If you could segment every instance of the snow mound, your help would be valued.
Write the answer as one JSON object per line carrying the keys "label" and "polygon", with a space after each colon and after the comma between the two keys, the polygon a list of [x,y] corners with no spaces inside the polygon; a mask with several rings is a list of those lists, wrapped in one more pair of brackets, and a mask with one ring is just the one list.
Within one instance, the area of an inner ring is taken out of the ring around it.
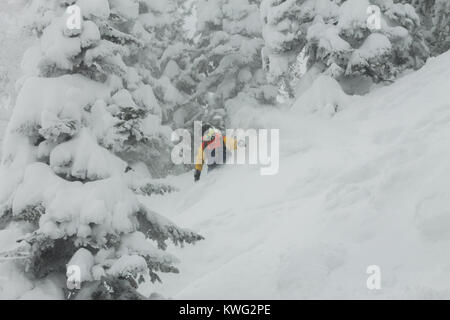
{"label": "snow mound", "polygon": [[299,97],[292,106],[292,110],[295,112],[301,111],[318,112],[328,115],[332,115],[337,112],[345,108],[350,99],[342,90],[338,82],[332,77],[324,75],[320,75],[312,84],[310,88]]}

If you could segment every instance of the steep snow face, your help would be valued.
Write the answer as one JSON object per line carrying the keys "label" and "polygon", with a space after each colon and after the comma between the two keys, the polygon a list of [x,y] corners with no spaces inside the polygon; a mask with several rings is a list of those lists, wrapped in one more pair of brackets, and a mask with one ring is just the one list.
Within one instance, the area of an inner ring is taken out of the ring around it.
{"label": "steep snow face", "polygon": [[[260,116],[259,122],[280,129],[281,154],[279,175],[259,176],[259,168],[249,166],[227,167],[203,177],[199,183],[194,184],[191,174],[171,179],[184,191],[148,201],[149,206],[170,216],[178,223],[200,231],[207,239],[197,246],[174,251],[181,261],[180,270],[183,277],[165,276],[157,291],[175,298],[202,299],[297,298],[450,298],[450,180],[450,103],[449,88],[450,52],[431,60],[420,70],[405,76],[390,86],[376,89],[365,97],[351,97],[346,108],[332,117],[304,112],[273,111]],[[367,289],[367,267],[375,264],[381,269],[381,290]],[[151,293],[155,287],[141,289]]]}

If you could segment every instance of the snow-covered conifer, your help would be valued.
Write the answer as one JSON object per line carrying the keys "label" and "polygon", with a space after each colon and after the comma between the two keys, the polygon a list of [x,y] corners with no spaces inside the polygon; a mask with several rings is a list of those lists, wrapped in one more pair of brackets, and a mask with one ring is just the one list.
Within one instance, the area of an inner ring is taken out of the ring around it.
{"label": "snow-covered conifer", "polygon": [[[408,4],[395,3],[391,0],[347,0],[343,1],[329,0],[288,0],[284,1],[264,0],[261,10],[265,31],[265,49],[268,53],[268,70],[277,78],[288,78],[289,67],[302,50],[306,50],[309,68],[314,66],[326,74],[340,80],[362,76],[367,77],[376,82],[393,80],[400,72],[408,68],[420,68],[430,54],[422,31],[420,19],[412,6]],[[372,6],[377,6],[380,12],[373,12],[378,15],[380,25],[370,26],[368,10]]]}
{"label": "snow-covered conifer", "polygon": [[199,104],[206,106],[204,119],[219,127],[224,125],[226,121],[226,102],[242,94],[249,96],[261,102],[270,103],[274,102],[276,92],[269,90],[262,67],[261,50],[263,46],[262,33],[262,28],[259,16],[259,1],[251,0],[198,0],[197,5],[197,53],[192,64],[192,78],[198,82],[195,96]]}
{"label": "snow-covered conifer", "polygon": [[[160,155],[161,140],[168,136],[168,128],[161,125],[161,110],[150,83],[140,73],[138,58],[145,44],[134,32],[135,23],[141,19],[140,1],[128,0],[39,0],[30,4],[30,14],[38,23],[30,24],[40,37],[38,45],[28,50],[24,57],[25,74],[7,131],[0,174],[0,227],[6,230],[18,230],[17,243],[1,255],[15,261],[32,284],[50,280],[58,292],[65,291],[67,297],[100,298],[143,298],[136,290],[139,283],[147,278],[152,281],[159,280],[158,272],[179,272],[174,265],[176,258],[164,252],[167,240],[180,245],[202,239],[196,233],[180,228],[142,204],[137,195],[169,192],[173,190],[170,186],[152,183],[149,177],[129,168],[138,160],[156,161]],[[82,18],[81,29],[72,28],[66,23],[71,16],[65,10],[70,4],[81,7]],[[81,290],[66,285],[65,272],[71,280],[71,266],[78,270],[75,274],[80,276]]]}
{"label": "snow-covered conifer", "polygon": [[268,73],[269,79],[274,83],[280,83],[291,97],[293,93],[292,83],[294,75],[289,69],[295,62],[298,56],[308,43],[307,35],[308,29],[314,22],[316,16],[320,16],[321,22],[333,24],[336,22],[338,14],[338,5],[333,0],[263,0],[260,7],[261,18],[263,25],[263,35],[264,41],[263,56],[265,69]]}
{"label": "snow-covered conifer", "polygon": [[430,47],[432,55],[438,55],[450,49],[450,2],[446,0],[403,0],[395,2],[407,3],[413,6],[420,17],[422,26],[424,28],[425,38],[429,47]]}

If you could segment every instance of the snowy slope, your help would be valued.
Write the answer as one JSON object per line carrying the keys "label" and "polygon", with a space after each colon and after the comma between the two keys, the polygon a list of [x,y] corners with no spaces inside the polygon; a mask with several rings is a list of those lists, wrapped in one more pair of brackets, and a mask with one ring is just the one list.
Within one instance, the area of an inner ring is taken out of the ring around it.
{"label": "snowy slope", "polygon": [[[261,117],[260,122],[272,128],[280,128],[281,149],[280,172],[274,176],[260,176],[258,167],[227,167],[206,177],[194,186],[191,174],[171,179],[182,191],[173,195],[142,200],[183,226],[189,227],[207,237],[202,243],[173,251],[180,259],[181,275],[165,275],[155,290],[169,297],[195,299],[256,298],[370,298],[450,298],[450,124],[450,51],[431,60],[419,71],[406,75],[390,86],[376,89],[365,97],[352,97],[346,109],[331,117],[319,113],[274,111]],[[381,290],[368,290],[366,269],[370,264],[381,267]],[[142,288],[146,292],[153,292],[153,288]]]}

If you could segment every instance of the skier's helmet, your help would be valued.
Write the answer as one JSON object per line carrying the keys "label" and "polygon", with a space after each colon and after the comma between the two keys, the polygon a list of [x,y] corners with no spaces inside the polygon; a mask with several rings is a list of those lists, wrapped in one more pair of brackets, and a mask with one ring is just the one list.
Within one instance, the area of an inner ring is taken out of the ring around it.
{"label": "skier's helmet", "polygon": [[209,124],[207,123],[206,123],[202,125],[202,135],[203,135],[211,128],[213,127]]}
{"label": "skier's helmet", "polygon": [[216,128],[208,124],[202,126],[203,135],[202,140],[205,141],[212,141],[217,135],[221,135],[221,131]]}

